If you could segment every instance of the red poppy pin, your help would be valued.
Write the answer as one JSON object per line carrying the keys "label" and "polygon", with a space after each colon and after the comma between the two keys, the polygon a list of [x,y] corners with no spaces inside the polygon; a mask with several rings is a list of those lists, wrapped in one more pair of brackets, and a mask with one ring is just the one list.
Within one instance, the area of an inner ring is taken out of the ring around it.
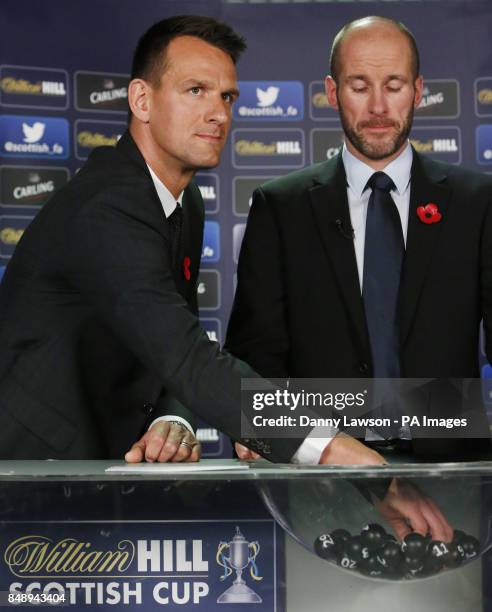
{"label": "red poppy pin", "polygon": [[428,203],[426,206],[422,205],[417,208],[417,214],[421,222],[427,224],[431,224],[440,222],[442,218],[442,215],[439,211],[437,204],[433,203]]}
{"label": "red poppy pin", "polygon": [[190,267],[191,263],[191,261],[190,257],[186,256],[185,255],[183,262],[183,273],[186,280],[187,281],[189,281],[191,277]]}

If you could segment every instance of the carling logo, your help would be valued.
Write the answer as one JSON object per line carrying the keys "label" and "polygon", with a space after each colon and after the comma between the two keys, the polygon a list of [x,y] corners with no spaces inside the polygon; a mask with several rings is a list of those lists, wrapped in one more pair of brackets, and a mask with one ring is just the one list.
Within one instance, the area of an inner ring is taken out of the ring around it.
{"label": "carling logo", "polygon": [[69,180],[69,170],[65,168],[43,167],[7,166],[0,166],[0,204],[17,208],[24,207],[38,207],[45,203],[55,192]]}
{"label": "carling logo", "polygon": [[128,91],[127,91],[129,79],[128,75],[91,72],[87,71],[78,71],[75,75],[75,103],[77,110],[85,111],[112,112],[120,112],[124,113],[128,112]]}

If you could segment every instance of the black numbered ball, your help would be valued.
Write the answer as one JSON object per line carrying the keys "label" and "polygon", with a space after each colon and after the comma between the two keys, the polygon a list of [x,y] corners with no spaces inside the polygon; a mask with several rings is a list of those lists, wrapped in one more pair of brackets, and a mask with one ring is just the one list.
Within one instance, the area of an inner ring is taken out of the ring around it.
{"label": "black numbered ball", "polygon": [[478,540],[472,536],[466,535],[461,538],[459,542],[463,549],[465,558],[467,560],[471,559],[477,556],[480,549],[480,545]]}
{"label": "black numbered ball", "polygon": [[442,567],[442,561],[437,561],[437,562],[433,559],[425,558],[424,563],[422,569],[414,574],[414,577],[424,578],[425,577],[430,577],[436,575],[441,571]]}
{"label": "black numbered ball", "polygon": [[460,530],[454,530],[453,537],[453,542],[457,544],[458,543],[460,542],[463,537],[467,537],[465,532],[464,532]]}
{"label": "black numbered ball", "polygon": [[397,542],[387,541],[383,546],[377,553],[377,557],[379,560],[382,566],[391,571],[395,570],[399,568],[403,561],[403,557],[400,546]]}
{"label": "black numbered ball", "polygon": [[378,577],[382,576],[386,569],[381,565],[376,555],[372,555],[367,558],[362,560],[359,564],[358,567],[361,573],[368,576]]}
{"label": "black numbered ball", "polygon": [[339,543],[347,541],[352,537],[350,533],[345,529],[337,529],[333,531],[332,530],[331,535],[335,542]]}
{"label": "black numbered ball", "polygon": [[403,559],[404,559],[403,563],[407,573],[413,576],[422,570],[424,566],[424,557],[416,557],[404,555]]}
{"label": "black numbered ball", "polygon": [[444,542],[436,540],[432,540],[428,545],[427,554],[428,565],[436,569],[438,572],[444,565],[446,557],[449,553],[449,545]]}
{"label": "black numbered ball", "polygon": [[339,566],[349,570],[353,570],[357,569],[358,565],[358,561],[353,558],[346,552],[344,552],[338,557],[337,562]]}
{"label": "black numbered ball", "polygon": [[449,551],[447,555],[445,555],[444,560],[444,565],[450,569],[459,567],[462,563],[465,557],[465,551],[460,543],[457,544],[452,542],[446,545]]}
{"label": "black numbered ball", "polygon": [[427,548],[427,542],[424,536],[418,533],[413,532],[407,535],[404,539],[401,546],[402,552],[407,556],[417,558],[422,558],[425,556]]}
{"label": "black numbered ball", "polygon": [[378,550],[385,543],[387,536],[385,529],[381,525],[372,523],[365,526],[361,532],[361,541],[363,545],[368,548],[370,552]]}
{"label": "black numbered ball", "polygon": [[353,536],[344,542],[343,552],[345,556],[354,561],[358,563],[364,558],[369,557],[369,552],[367,548],[363,546],[360,536]]}
{"label": "black numbered ball", "polygon": [[322,534],[314,541],[314,549],[317,555],[322,558],[328,560],[336,560],[338,555],[338,548],[336,542],[330,534]]}
{"label": "black numbered ball", "polygon": [[406,575],[406,571],[403,562],[398,565],[394,567],[389,567],[385,568],[384,574],[384,578],[392,580],[402,580]]}

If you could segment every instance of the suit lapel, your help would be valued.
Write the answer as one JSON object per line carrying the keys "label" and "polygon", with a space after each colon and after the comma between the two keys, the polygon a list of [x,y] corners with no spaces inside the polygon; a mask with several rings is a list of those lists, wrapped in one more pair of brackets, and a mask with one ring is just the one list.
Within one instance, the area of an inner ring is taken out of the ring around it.
{"label": "suit lapel", "polygon": [[[204,213],[202,199],[198,188],[193,182],[184,190],[183,201],[183,220],[180,252],[178,256],[178,261],[173,273],[177,289],[184,298],[188,299],[191,290],[195,285],[199,270],[202,250]],[[153,184],[152,178],[144,159],[129,132],[127,130],[118,142],[117,147],[121,151],[143,170],[148,177],[149,183],[152,187],[154,209],[156,214],[156,228],[169,245],[170,239],[170,230],[159,198]],[[184,269],[184,257],[190,257],[190,279],[187,280]]]}
{"label": "suit lapel", "polygon": [[319,176],[319,181],[309,190],[311,205],[322,244],[335,274],[337,282],[351,320],[355,328],[355,337],[362,350],[367,354],[369,347],[369,343],[364,309],[362,299],[353,239],[351,234],[352,230],[347,195],[346,179],[341,154],[336,159],[323,167],[324,174]]}
{"label": "suit lapel", "polygon": [[[438,165],[423,158],[414,151],[414,157],[411,176],[411,188],[406,250],[400,288],[400,329],[401,345],[403,346],[410,330],[421,294],[425,279],[429,269],[433,253],[442,229],[445,224],[450,195],[450,188],[446,180],[446,174]],[[430,224],[422,223],[417,214],[417,208],[428,203],[436,203],[442,216],[441,222]]]}
{"label": "suit lapel", "polygon": [[[185,190],[183,198],[183,221],[181,250],[177,272],[180,291],[183,295],[188,295],[190,289],[194,287],[198,274],[201,260],[203,237],[204,209],[200,193],[197,186],[192,182]],[[188,267],[188,261],[190,274],[189,280],[186,279],[185,266]],[[189,259],[185,263],[185,257]]]}
{"label": "suit lapel", "polygon": [[[145,160],[128,130],[127,130],[120,139],[117,144],[117,148],[144,172],[148,179],[149,191],[152,195],[150,199],[153,210],[148,211],[152,213],[153,225],[166,240],[170,241],[170,232],[169,225],[165,222],[166,217],[160,200],[154,185],[152,178]],[[145,197],[139,203],[140,206],[148,200]]]}

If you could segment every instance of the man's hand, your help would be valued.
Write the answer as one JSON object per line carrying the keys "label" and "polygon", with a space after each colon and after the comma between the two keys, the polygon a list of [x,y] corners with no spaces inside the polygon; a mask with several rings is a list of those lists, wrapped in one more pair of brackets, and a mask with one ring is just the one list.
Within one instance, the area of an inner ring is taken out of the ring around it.
{"label": "man's hand", "polygon": [[129,463],[138,463],[144,460],[148,462],[195,462],[199,461],[201,454],[201,444],[187,428],[179,424],[166,421],[158,421],[138,440],[126,454],[124,459]]}
{"label": "man's hand", "polygon": [[366,446],[356,439],[348,435],[343,432],[339,432],[325,448],[320,459],[319,464],[341,465],[383,465],[387,463],[383,456],[374,450]]}
{"label": "man's hand", "polygon": [[246,461],[251,460],[262,459],[261,455],[258,454],[241,444],[236,442],[235,445],[235,450],[239,458],[240,459]]}
{"label": "man's hand", "polygon": [[[375,506],[383,518],[390,523],[397,537],[403,540],[405,536],[414,531],[424,535],[430,533],[433,539],[449,542],[453,539],[453,529],[433,500],[426,496],[414,485],[407,480],[394,478],[389,487],[383,500],[378,499],[375,495],[371,495]],[[348,465],[383,465],[387,463],[383,456],[347,434],[341,432],[324,448],[319,464]]]}
{"label": "man's hand", "polygon": [[415,485],[404,479],[394,478],[391,483],[386,495],[382,501],[373,495],[373,501],[381,516],[389,522],[398,538],[402,540],[410,533],[417,532],[424,536],[429,532],[434,540],[449,542],[453,539],[453,529],[433,500],[422,493]]}

